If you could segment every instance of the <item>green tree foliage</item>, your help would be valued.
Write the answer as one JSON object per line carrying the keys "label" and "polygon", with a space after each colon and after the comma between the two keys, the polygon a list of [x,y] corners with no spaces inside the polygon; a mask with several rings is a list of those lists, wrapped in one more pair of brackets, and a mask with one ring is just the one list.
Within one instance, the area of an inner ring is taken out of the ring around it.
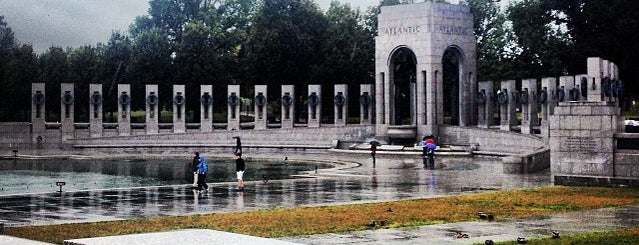
{"label": "green tree foliage", "polygon": [[[96,72],[98,64],[98,58],[96,48],[89,46],[84,46],[74,49],[68,54],[69,70],[69,76],[67,82],[74,83],[74,89],[75,99],[78,101],[89,101],[89,84],[97,82],[97,76]],[[88,103],[74,103],[74,110],[77,116],[75,121],[82,121],[89,122],[88,114],[89,112]]]}
{"label": "green tree foliage", "polygon": [[310,83],[316,83],[320,82],[317,76],[318,72],[317,68],[322,64],[324,58],[316,53],[321,49],[326,29],[326,22],[318,7],[311,0],[265,0],[252,22],[247,48],[248,62],[251,83],[265,83],[270,85],[293,84],[301,86]]}
{"label": "green tree foliage", "polygon": [[[159,28],[153,28],[142,32],[133,40],[130,63],[127,67],[127,77],[131,83],[132,98],[145,98],[145,85],[150,84],[158,84],[160,102],[159,106],[167,108],[171,102],[173,69],[172,64],[173,60],[172,56],[173,52],[169,40],[169,36]],[[144,101],[135,99],[132,103],[132,110],[140,109],[144,109]]]}
{"label": "green tree foliage", "polygon": [[473,28],[477,41],[477,76],[482,80],[490,80],[497,81],[503,78],[511,77],[515,75],[511,68],[512,64],[511,60],[513,57],[508,48],[512,48],[511,42],[513,39],[511,30],[506,24],[507,19],[505,14],[501,10],[497,2],[490,0],[465,0],[460,3],[465,4],[469,6],[474,18],[473,21]]}
{"label": "green tree foliage", "polygon": [[639,31],[639,15],[637,11],[639,7],[639,1],[627,0],[598,1],[594,0],[567,0],[563,1],[547,0],[539,0],[542,7],[552,18],[553,22],[565,28],[571,39],[571,56],[566,60],[574,60],[568,68],[571,73],[585,73],[586,57],[601,57],[612,61],[619,65],[621,79],[625,81],[627,91],[626,95],[637,98],[636,92],[639,91],[639,86],[636,82],[639,78],[639,69],[635,69],[639,64],[636,57],[639,52]]}
{"label": "green tree foliage", "polygon": [[6,65],[6,74],[2,80],[2,88],[0,94],[2,108],[0,108],[0,115],[4,120],[13,121],[24,121],[29,120],[29,113],[31,102],[31,84],[37,82],[39,73],[38,60],[30,44],[25,44],[14,48],[11,52]]}
{"label": "green tree foliage", "polygon": [[54,47],[49,47],[49,50],[39,57],[39,61],[42,73],[40,80],[41,82],[45,83],[46,97],[46,104],[51,106],[46,107],[48,112],[52,112],[53,114],[47,117],[47,120],[56,121],[60,121],[60,106],[61,92],[60,83],[68,83],[69,73],[69,66],[67,58],[67,55],[61,47]]}
{"label": "green tree foliage", "polygon": [[524,0],[510,5],[508,9],[508,14],[511,21],[517,47],[514,70],[519,72],[518,78],[526,78],[530,77],[534,78],[567,75],[566,67],[565,63],[570,56],[568,52],[570,45],[569,37],[565,33],[561,31],[559,26],[554,25],[551,15],[541,7],[539,0]]}

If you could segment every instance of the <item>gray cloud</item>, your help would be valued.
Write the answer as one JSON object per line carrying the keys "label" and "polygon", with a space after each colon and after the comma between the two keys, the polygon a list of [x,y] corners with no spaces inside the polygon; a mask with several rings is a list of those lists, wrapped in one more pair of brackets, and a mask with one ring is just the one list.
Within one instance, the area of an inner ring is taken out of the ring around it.
{"label": "gray cloud", "polygon": [[[114,29],[126,33],[130,24],[134,21],[135,17],[147,14],[148,6],[148,0],[0,0],[0,15],[5,16],[5,20],[14,32],[19,43],[31,43],[36,53],[42,53],[52,46],[69,47],[77,47],[85,45],[94,45],[98,43],[106,43]],[[349,3],[353,7],[360,7],[361,10],[366,10],[370,6],[379,4],[379,0],[342,0],[341,2]],[[331,0],[315,0],[322,9],[326,10],[330,4]]]}

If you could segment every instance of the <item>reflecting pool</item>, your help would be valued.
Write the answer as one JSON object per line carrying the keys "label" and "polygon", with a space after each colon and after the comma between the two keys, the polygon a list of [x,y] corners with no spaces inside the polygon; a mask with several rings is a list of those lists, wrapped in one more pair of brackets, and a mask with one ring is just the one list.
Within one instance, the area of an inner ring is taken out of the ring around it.
{"label": "reflecting pool", "polygon": [[[182,158],[178,159],[146,159],[124,160],[66,159],[46,159],[30,160],[26,159],[0,160],[0,195],[52,192],[60,190],[55,182],[67,182],[62,190],[67,191],[89,190],[184,184],[192,183],[193,174],[190,159]],[[244,180],[285,179],[302,172],[314,170],[316,165],[312,164],[289,161],[262,161],[246,159],[247,169]],[[235,181],[235,165],[233,159],[208,159],[209,169],[207,176],[207,182],[230,182]],[[330,166],[318,163],[317,168],[326,168]]]}

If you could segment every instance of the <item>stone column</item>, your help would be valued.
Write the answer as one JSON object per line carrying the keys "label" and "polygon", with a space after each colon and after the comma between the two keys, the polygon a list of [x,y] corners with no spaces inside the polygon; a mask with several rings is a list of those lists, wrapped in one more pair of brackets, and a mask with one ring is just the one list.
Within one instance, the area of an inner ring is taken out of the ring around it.
{"label": "stone column", "polygon": [[322,114],[321,113],[322,106],[321,95],[321,85],[308,85],[308,93],[309,91],[308,100],[308,128],[315,128],[320,127],[321,123]]}
{"label": "stone column", "polygon": [[376,116],[375,117],[376,122],[375,125],[375,132],[377,137],[382,138],[386,138],[387,136],[388,124],[387,126],[386,113],[387,113],[386,108],[386,98],[387,92],[386,94],[387,81],[386,76],[387,72],[379,72],[376,76],[375,95],[375,100],[374,98]]}
{"label": "stone column", "polygon": [[346,84],[335,84],[334,105],[334,126],[344,126],[347,124],[348,116],[348,88]]}
{"label": "stone column", "polygon": [[130,105],[131,101],[131,93],[130,84],[118,84],[118,132],[120,136],[127,136],[131,135],[131,121],[130,119],[131,109]]}
{"label": "stone column", "polygon": [[578,93],[578,101],[587,101],[588,91],[588,76],[585,74],[579,74],[581,75],[576,75],[574,79],[575,83],[575,88]]}
{"label": "stone column", "polygon": [[[574,76],[563,76],[559,77],[559,87],[557,91],[557,101],[560,102],[577,101],[579,99],[574,97],[574,92],[572,92],[575,88],[575,83]],[[563,92],[563,101],[561,99],[561,95]]]}
{"label": "stone column", "polygon": [[293,128],[295,111],[295,102],[294,85],[282,85],[281,106],[281,129],[288,129]]}
{"label": "stone column", "polygon": [[542,78],[542,89],[540,92],[539,98],[541,105],[541,111],[540,115],[542,116],[540,127],[540,132],[543,139],[547,142],[549,135],[549,124],[548,120],[550,116],[554,114],[554,109],[556,101],[557,79],[553,77],[549,77],[545,78]]}
{"label": "stone column", "polygon": [[158,85],[146,85],[146,134],[157,134],[159,131],[159,122],[158,118],[160,117],[160,113],[159,106],[158,101],[159,103]]}
{"label": "stone column", "polygon": [[588,82],[588,93],[587,100],[593,102],[598,102],[602,101],[602,85],[601,81],[604,76],[604,72],[602,66],[602,59],[597,57],[589,57],[587,60],[587,75],[590,80]]}
{"label": "stone column", "polygon": [[492,97],[493,97],[493,81],[484,81],[478,83],[478,89],[477,93],[474,98],[477,102],[478,110],[478,127],[484,128],[488,128],[489,126],[494,124],[493,116],[494,112],[493,101]]}
{"label": "stone column", "polygon": [[514,80],[510,80],[506,81],[501,81],[501,87],[500,92],[497,96],[500,106],[500,116],[501,120],[500,125],[500,130],[510,131],[512,127],[517,125],[516,110],[516,88]]}
{"label": "stone column", "polygon": [[[360,107],[360,125],[370,125],[372,122],[372,111],[373,106],[372,85],[370,84],[360,84],[360,97],[359,101]],[[419,118],[421,116],[418,116],[418,122],[423,122],[424,120]],[[422,101],[423,104],[423,100],[418,99],[418,101]],[[421,117],[425,114],[422,112]]]}
{"label": "stone column", "polygon": [[62,83],[61,88],[61,138],[63,142],[69,139],[75,138],[74,113],[74,102],[75,98],[74,93],[74,83]]}
{"label": "stone column", "polygon": [[267,85],[255,85],[254,111],[255,113],[254,117],[255,119],[255,123],[254,130],[262,130],[267,129],[268,107],[268,102]]}
{"label": "stone column", "polygon": [[240,85],[228,85],[227,100],[227,130],[240,130],[240,110],[241,106],[240,93]]}
{"label": "stone column", "polygon": [[32,142],[38,144],[38,146],[43,143],[45,135],[46,127],[45,125],[46,121],[46,103],[45,83],[32,83],[32,101],[31,116],[32,138]]}
{"label": "stone column", "polygon": [[539,122],[537,108],[538,105],[536,100],[537,94],[537,79],[523,79],[522,82],[522,90],[520,95],[520,99],[522,106],[522,113],[521,134],[533,134],[532,127],[534,126],[538,126]]}
{"label": "stone column", "polygon": [[173,133],[186,133],[185,114],[185,108],[186,110],[185,104],[186,100],[185,95],[185,85],[173,85]]}
{"label": "stone column", "polygon": [[201,85],[200,106],[200,132],[212,132],[213,128],[213,105],[212,107],[213,100],[213,96],[212,85]]}
{"label": "stone column", "polygon": [[102,137],[103,129],[103,109],[102,84],[90,84],[89,93],[90,107],[89,105],[90,121],[89,119],[90,125],[90,137]]}

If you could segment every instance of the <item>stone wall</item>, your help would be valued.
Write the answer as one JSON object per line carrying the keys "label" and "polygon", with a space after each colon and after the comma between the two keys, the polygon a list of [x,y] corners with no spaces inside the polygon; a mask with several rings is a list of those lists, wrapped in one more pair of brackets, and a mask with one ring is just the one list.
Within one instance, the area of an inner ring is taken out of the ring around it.
{"label": "stone wall", "polygon": [[614,134],[621,128],[620,108],[603,102],[564,102],[555,107],[555,114],[550,116],[550,144],[552,165],[551,170],[553,175],[576,175],[599,176],[614,176]]}
{"label": "stone wall", "polygon": [[498,152],[510,154],[518,154],[524,152],[534,152],[545,147],[541,138],[530,135],[525,135],[513,132],[478,128],[474,127],[440,126],[440,141],[438,144],[469,146],[473,146],[478,151]]}

